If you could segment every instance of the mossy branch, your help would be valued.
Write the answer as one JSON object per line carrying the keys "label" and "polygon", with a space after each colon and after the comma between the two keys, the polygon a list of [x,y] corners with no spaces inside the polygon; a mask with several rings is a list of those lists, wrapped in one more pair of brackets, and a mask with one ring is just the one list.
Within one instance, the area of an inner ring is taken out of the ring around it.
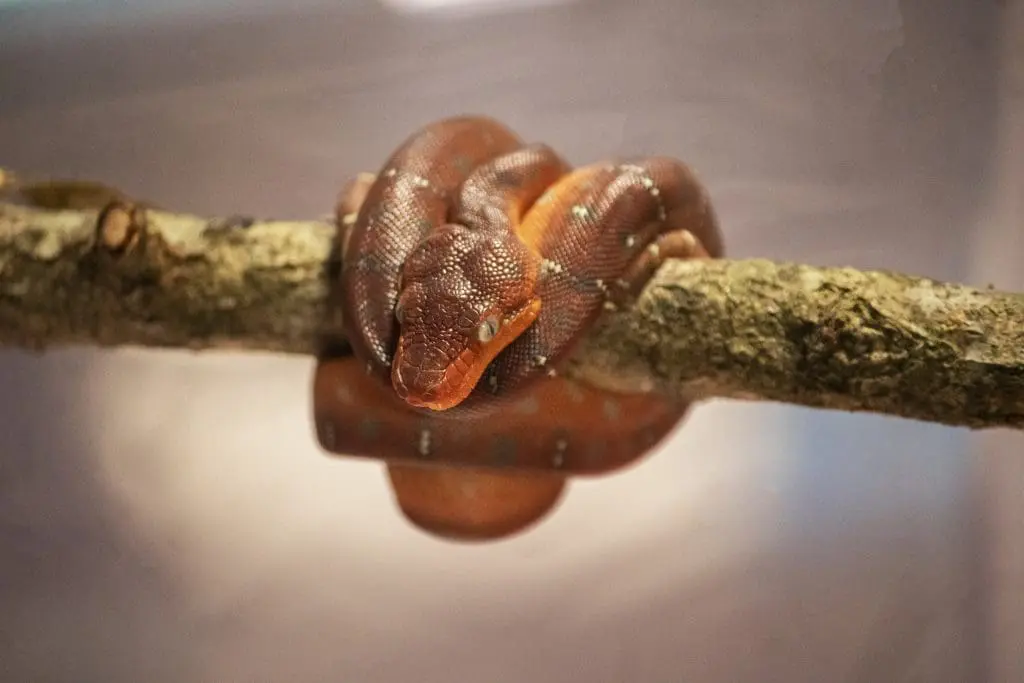
{"label": "mossy branch", "polygon": [[[666,262],[632,309],[606,314],[571,359],[566,371],[606,387],[649,388],[698,398],[723,397],[769,400],[838,410],[875,412],[955,426],[1024,428],[1024,295],[984,290],[895,273],[747,260]],[[116,192],[91,184],[10,184],[9,198],[0,197],[0,346],[40,350],[68,345],[169,347],[315,354],[325,334],[337,334],[339,320],[329,320],[327,274],[336,234],[331,221],[270,221],[240,218],[214,219],[144,208]]]}

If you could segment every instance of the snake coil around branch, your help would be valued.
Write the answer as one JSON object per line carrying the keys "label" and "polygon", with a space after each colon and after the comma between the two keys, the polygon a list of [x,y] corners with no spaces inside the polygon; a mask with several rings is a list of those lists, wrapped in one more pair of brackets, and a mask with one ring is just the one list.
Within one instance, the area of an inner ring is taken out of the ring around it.
{"label": "snake coil around branch", "polygon": [[[765,259],[668,262],[658,271],[633,309],[605,315],[574,355],[569,370],[602,385],[646,386],[691,397],[766,400],[837,410],[874,412],[953,426],[1024,429],[1024,295],[888,272],[767,261]],[[330,220],[265,220],[243,217],[216,218],[137,207],[122,194],[91,183],[48,182],[21,186],[8,181],[6,195],[0,195],[0,346],[38,351],[69,346],[126,346],[312,354],[336,325],[322,323],[328,291],[324,273],[332,252],[335,230]],[[136,238],[129,250],[99,237],[132,233],[131,217],[144,223],[145,239]],[[102,208],[115,199],[126,203],[107,213],[105,226],[96,225]]]}

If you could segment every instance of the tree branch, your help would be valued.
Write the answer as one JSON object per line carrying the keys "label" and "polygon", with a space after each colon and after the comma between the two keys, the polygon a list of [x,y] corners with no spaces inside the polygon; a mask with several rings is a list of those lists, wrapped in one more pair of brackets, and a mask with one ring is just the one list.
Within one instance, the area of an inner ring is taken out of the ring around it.
{"label": "tree branch", "polygon": [[[603,386],[626,389],[654,389],[695,398],[725,397],[768,400],[840,410],[876,412],[956,426],[1024,428],[1024,295],[982,290],[893,273],[775,263],[763,260],[666,262],[631,310],[605,314],[571,359],[566,372]],[[40,350],[67,345],[171,347],[314,354],[325,336],[338,335],[340,320],[325,321],[335,231],[331,221],[268,221],[238,218],[214,219],[142,208],[115,191],[84,184],[62,193],[57,185],[18,188],[13,201],[0,201],[0,346]]]}

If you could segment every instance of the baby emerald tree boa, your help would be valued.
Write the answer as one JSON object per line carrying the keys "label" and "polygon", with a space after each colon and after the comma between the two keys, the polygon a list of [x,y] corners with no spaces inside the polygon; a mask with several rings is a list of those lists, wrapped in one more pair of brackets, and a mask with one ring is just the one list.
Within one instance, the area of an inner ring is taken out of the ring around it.
{"label": "baby emerald tree boa", "polygon": [[656,157],[572,168],[546,144],[527,144],[501,123],[485,117],[456,117],[429,124],[404,141],[375,176],[364,175],[349,183],[339,199],[340,270],[330,282],[349,348],[322,352],[315,371],[313,409],[318,441],[328,453],[383,459],[398,503],[405,516],[422,529],[446,538],[486,540],[511,535],[540,520],[558,503],[568,477],[607,473],[637,460],[661,442],[686,415],[688,404],[658,393],[623,394],[600,389],[560,376],[559,365],[604,309],[630,304],[666,258],[721,258],[724,245],[708,194],[689,168],[675,159]]}

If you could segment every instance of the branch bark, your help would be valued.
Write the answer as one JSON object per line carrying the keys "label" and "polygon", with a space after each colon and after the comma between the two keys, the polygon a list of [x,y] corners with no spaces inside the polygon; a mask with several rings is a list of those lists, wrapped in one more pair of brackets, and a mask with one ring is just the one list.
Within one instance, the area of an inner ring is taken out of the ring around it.
{"label": "branch bark", "polygon": [[[631,310],[605,314],[569,361],[566,372],[608,388],[653,389],[699,399],[718,397],[767,400],[838,410],[875,412],[955,426],[1024,428],[1024,295],[984,290],[895,273],[754,260],[666,262]],[[54,185],[11,193],[14,200],[0,200],[0,346],[39,350],[69,345],[174,347],[314,354],[325,337],[338,335],[340,320],[329,320],[327,273],[336,264],[334,228],[330,221],[268,221],[245,218],[208,218],[143,208],[115,191],[103,192],[90,185],[62,193]]]}

